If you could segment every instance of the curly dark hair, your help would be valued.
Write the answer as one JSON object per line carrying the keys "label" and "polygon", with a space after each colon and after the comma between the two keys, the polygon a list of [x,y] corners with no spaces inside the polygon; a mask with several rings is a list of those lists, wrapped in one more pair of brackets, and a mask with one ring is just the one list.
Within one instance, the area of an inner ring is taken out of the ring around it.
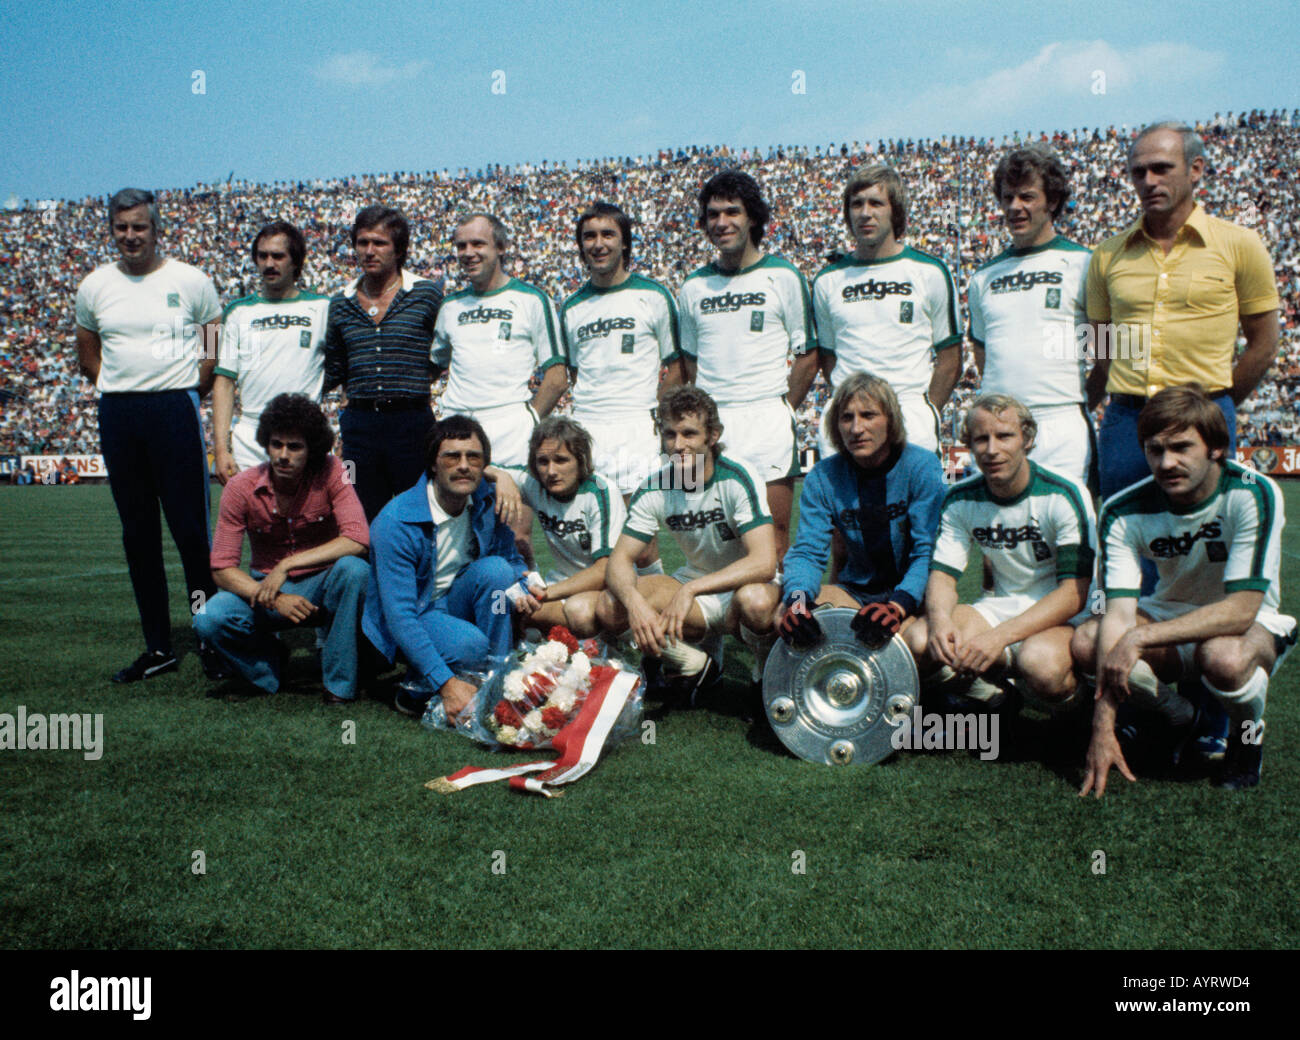
{"label": "curly dark hair", "polygon": [[753,177],[738,170],[728,169],[717,174],[708,180],[701,189],[698,197],[699,207],[698,226],[702,229],[706,228],[707,210],[709,202],[715,198],[736,199],[742,203],[751,224],[750,236],[755,247],[761,242],[771,215],[770,208],[763,199],[760,187]]}
{"label": "curly dark hair", "polygon": [[257,443],[266,451],[273,434],[298,433],[306,440],[308,451],[307,474],[315,474],[323,468],[334,446],[335,435],[319,405],[305,395],[284,393],[275,397],[263,411],[259,420],[256,435]]}
{"label": "curly dark hair", "polygon": [[489,439],[481,424],[474,419],[464,415],[452,414],[435,422],[426,435],[425,446],[426,473],[432,481],[436,472],[436,462],[443,440],[463,440],[476,436],[483,446],[484,466],[491,465],[491,452]]}
{"label": "curly dark hair", "polygon": [[992,184],[995,196],[1000,203],[1004,186],[1016,187],[1030,181],[1036,172],[1041,179],[1044,194],[1052,210],[1052,221],[1058,220],[1071,194],[1067,169],[1053,151],[1042,145],[1032,144],[1008,152],[999,162],[994,172]]}

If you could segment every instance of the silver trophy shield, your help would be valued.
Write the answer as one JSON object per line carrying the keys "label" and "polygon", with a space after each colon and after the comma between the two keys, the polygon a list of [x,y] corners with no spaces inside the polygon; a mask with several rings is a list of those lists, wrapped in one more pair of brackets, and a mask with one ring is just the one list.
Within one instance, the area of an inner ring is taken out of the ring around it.
{"label": "silver trophy shield", "polygon": [[891,738],[895,728],[907,719],[919,699],[919,679],[914,661],[900,635],[878,650],[870,650],[852,633],[851,624],[857,612],[850,608],[822,608],[814,612],[824,638],[808,650],[796,650],[780,640],[773,646],[763,673],[763,698],[768,718],[776,735],[791,752],[805,760],[832,765],[875,764],[893,753]]}

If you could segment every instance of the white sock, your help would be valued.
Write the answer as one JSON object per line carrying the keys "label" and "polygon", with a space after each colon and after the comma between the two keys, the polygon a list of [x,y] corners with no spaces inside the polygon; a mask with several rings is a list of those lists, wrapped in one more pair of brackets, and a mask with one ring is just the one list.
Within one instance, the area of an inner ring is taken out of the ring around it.
{"label": "white sock", "polygon": [[639,566],[636,569],[638,576],[659,575],[665,574],[661,558],[648,564],[643,567]]}
{"label": "white sock", "polygon": [[1159,680],[1148,662],[1140,658],[1129,674],[1129,686],[1136,703],[1154,709],[1174,725],[1185,725],[1191,722],[1195,715],[1195,707],[1172,687]]}
{"label": "white sock", "polygon": [[664,648],[661,655],[666,673],[687,676],[698,674],[708,663],[708,655],[695,646],[680,640]]}
{"label": "white sock", "polygon": [[754,658],[754,663],[751,670],[751,677],[754,682],[761,682],[767,657],[775,641],[774,637],[770,634],[760,634],[748,628],[745,624],[741,623],[739,627],[739,633],[742,641],[752,651]]}
{"label": "white sock", "polygon": [[[1238,689],[1229,691],[1221,690],[1212,684],[1202,675],[1201,680],[1207,690],[1221,702],[1230,718],[1238,725],[1245,721],[1260,722],[1263,716],[1269,680],[1269,674],[1260,666],[1245,684]],[[1236,734],[1238,740],[1241,734]]]}

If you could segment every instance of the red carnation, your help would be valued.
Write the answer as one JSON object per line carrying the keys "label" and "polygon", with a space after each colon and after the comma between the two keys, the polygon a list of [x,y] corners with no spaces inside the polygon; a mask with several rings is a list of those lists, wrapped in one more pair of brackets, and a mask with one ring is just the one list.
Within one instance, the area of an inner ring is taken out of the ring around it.
{"label": "red carnation", "polygon": [[553,730],[557,731],[563,728],[568,721],[568,717],[563,711],[556,707],[552,706],[542,710],[541,715],[544,726],[549,730]]}
{"label": "red carnation", "polygon": [[499,725],[520,728],[523,724],[522,718],[518,712],[509,702],[502,700],[497,705],[494,711],[494,716]]}
{"label": "red carnation", "polygon": [[557,625],[552,627],[547,636],[548,640],[558,642],[564,645],[570,655],[579,651],[579,643],[575,636],[564,626]]}
{"label": "red carnation", "polygon": [[526,698],[532,707],[539,706],[547,700],[555,686],[554,680],[541,673],[533,673],[524,680]]}

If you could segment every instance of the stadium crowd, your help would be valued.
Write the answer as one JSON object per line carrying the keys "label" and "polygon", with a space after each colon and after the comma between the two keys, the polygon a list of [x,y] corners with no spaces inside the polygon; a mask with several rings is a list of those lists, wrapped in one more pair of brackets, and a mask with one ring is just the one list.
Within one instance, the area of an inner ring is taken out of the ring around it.
{"label": "stadium crowd", "polygon": [[[257,290],[249,243],[260,225],[279,217],[298,225],[308,238],[308,261],[303,283],[330,294],[356,276],[348,230],[357,210],[374,201],[402,208],[412,223],[408,269],[442,284],[455,269],[450,237],[457,214],[481,209],[499,214],[511,230],[510,273],[539,285],[559,301],[586,280],[573,240],[573,220],[586,203],[601,198],[622,205],[636,221],[633,267],[676,290],[688,273],[712,258],[708,244],[696,226],[696,194],[701,183],[724,165],[744,169],[760,182],[774,212],[764,247],[793,261],[810,280],[833,253],[850,249],[840,209],[840,192],[855,166],[884,160],[899,169],[910,194],[909,244],[943,258],[956,276],[964,310],[966,284],[977,267],[1005,246],[1001,213],[990,188],[991,172],[1004,150],[1029,139],[1050,143],[1071,171],[1073,194],[1058,227],[1065,236],[1091,247],[1135,218],[1135,200],[1124,170],[1131,128],[1111,126],[993,140],[964,137],[758,148],[690,147],[644,156],[452,171],[360,175],[343,179],[258,184],[236,181],[157,193],[165,224],[161,250],[210,274],[225,303]],[[82,454],[100,450],[93,387],[78,375],[73,338],[73,304],[78,283],[92,268],[115,259],[103,198],[41,203],[0,216],[0,454]],[[1210,213],[1258,230],[1273,257],[1282,303],[1281,349],[1271,374],[1237,415],[1242,445],[1291,443],[1297,436],[1296,402],[1300,368],[1300,110],[1219,114],[1196,125],[1207,141],[1207,172],[1197,194]],[[979,387],[969,351],[964,374],[944,414],[944,441],[952,443],[955,418]],[[798,415],[803,447],[815,446],[815,424],[830,395],[820,377]],[[326,401],[333,421],[338,402]]]}

